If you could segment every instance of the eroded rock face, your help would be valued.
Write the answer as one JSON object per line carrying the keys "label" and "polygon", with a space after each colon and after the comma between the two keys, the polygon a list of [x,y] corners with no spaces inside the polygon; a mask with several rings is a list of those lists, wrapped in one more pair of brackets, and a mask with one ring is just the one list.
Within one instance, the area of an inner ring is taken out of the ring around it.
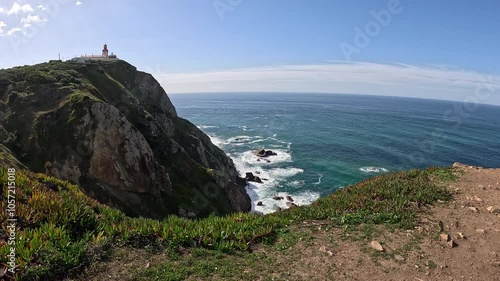
{"label": "eroded rock face", "polygon": [[[240,179],[232,161],[223,151],[211,143],[210,139],[192,123],[177,116],[175,108],[158,82],[149,74],[138,71],[125,61],[100,62],[83,65],[70,63],[53,63],[0,71],[0,101],[0,111],[10,113],[0,115],[0,131],[10,136],[0,138],[5,146],[11,149],[18,159],[34,171],[44,172],[81,185],[88,194],[102,202],[120,208],[131,216],[161,217],[184,210],[192,215],[203,216],[215,212],[220,214],[251,209],[251,202],[244,188],[245,181]],[[40,75],[21,75],[23,71]]]}

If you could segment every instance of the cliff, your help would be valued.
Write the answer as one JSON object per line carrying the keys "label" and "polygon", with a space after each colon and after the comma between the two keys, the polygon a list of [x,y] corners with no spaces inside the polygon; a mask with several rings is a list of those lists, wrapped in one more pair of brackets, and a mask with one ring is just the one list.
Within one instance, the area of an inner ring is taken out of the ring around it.
{"label": "cliff", "polygon": [[224,214],[232,212],[250,210],[251,202],[244,188],[244,181],[240,179],[231,159],[220,149],[211,143],[210,138],[187,120],[180,118],[164,90],[151,75],[140,71],[124,61],[81,63],[53,62],[4,70],[0,70],[0,145],[3,161],[19,167],[25,166],[33,171],[45,173],[81,186],[86,194],[105,204],[122,209],[127,215],[160,218],[170,214],[178,214],[184,216],[205,216],[211,213]]}

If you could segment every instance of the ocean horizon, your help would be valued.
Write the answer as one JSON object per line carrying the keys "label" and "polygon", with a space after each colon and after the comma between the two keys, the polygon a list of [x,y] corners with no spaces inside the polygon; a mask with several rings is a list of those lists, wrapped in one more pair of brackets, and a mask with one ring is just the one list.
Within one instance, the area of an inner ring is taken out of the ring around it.
{"label": "ocean horizon", "polygon": [[[450,166],[455,162],[484,167],[500,167],[500,159],[494,155],[500,155],[500,106],[480,104],[466,104],[454,101],[382,96],[316,93],[312,94],[286,93],[196,93],[192,94],[169,94],[180,116],[192,122],[211,137],[213,143],[225,151],[233,160],[242,177],[248,171],[263,179],[263,183],[251,183],[246,188],[253,202],[252,210],[263,213],[270,213],[277,209],[287,207],[284,201],[273,200],[274,196],[291,196],[297,205],[306,205],[339,189],[367,178],[389,172],[434,166]],[[273,150],[278,155],[268,157],[266,162],[253,154],[256,149]],[[264,206],[256,205],[260,200]]]}

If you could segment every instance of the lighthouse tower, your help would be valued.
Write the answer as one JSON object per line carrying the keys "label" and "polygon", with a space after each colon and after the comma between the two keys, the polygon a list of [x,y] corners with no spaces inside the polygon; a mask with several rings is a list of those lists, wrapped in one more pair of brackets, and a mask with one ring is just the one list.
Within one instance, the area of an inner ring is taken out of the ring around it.
{"label": "lighthouse tower", "polygon": [[108,51],[107,44],[104,44],[104,47],[102,51],[102,57],[107,58],[108,58]]}

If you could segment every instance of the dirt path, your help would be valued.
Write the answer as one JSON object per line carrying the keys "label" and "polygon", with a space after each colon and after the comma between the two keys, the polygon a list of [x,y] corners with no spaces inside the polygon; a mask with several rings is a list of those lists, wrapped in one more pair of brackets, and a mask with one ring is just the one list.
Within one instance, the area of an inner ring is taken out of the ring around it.
{"label": "dirt path", "polygon": [[[410,230],[391,230],[384,226],[363,225],[356,227],[342,229],[329,227],[324,221],[306,222],[299,226],[294,226],[288,239],[297,241],[278,241],[277,245],[265,246],[261,245],[252,253],[238,257],[230,255],[193,259],[193,255],[187,252],[179,260],[189,260],[182,264],[196,268],[196,263],[206,262],[212,258],[211,264],[219,267],[219,271],[225,271],[224,278],[214,272],[201,277],[197,274],[189,275],[188,280],[317,280],[402,281],[461,280],[488,281],[500,281],[500,169],[485,169],[455,164],[460,177],[448,187],[454,192],[454,199],[448,203],[442,202],[427,209],[421,209],[421,218],[417,228]],[[135,269],[164,264],[169,258],[161,254],[149,254],[143,250],[134,250],[132,254],[128,254],[131,250],[117,249],[113,259],[100,265],[86,276],[84,280],[129,280]],[[379,242],[385,250],[379,252],[370,245],[373,240]],[[183,278],[169,280],[184,280]]]}
{"label": "dirt path", "polygon": [[[459,180],[449,186],[455,193],[454,200],[448,204],[440,204],[424,211],[419,225],[415,230],[403,231],[392,231],[385,229],[362,226],[354,230],[315,231],[312,246],[299,243],[279,258],[280,269],[274,274],[280,281],[285,271],[289,273],[288,280],[385,280],[406,280],[410,281],[453,280],[494,281],[500,280],[500,214],[495,212],[500,212],[500,169],[485,169],[455,164],[455,167],[463,172]],[[375,251],[370,245],[374,239],[384,246],[384,252]],[[487,208],[491,206],[497,211],[490,212]],[[440,233],[445,234],[442,240]]]}

